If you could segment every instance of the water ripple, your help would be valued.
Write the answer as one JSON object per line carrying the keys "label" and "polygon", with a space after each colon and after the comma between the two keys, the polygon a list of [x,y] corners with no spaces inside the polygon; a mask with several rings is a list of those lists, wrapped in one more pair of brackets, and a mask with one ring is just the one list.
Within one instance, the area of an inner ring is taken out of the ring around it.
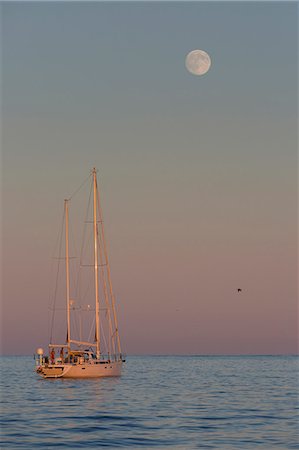
{"label": "water ripple", "polygon": [[1,411],[2,439],[1,448],[10,449],[95,448],[220,449],[298,449],[298,414],[297,379],[298,359],[294,357],[134,357],[128,358],[124,375],[118,379],[78,380],[42,380],[33,371],[33,361],[27,357],[0,357],[3,372],[9,373],[9,377],[1,377],[2,407]]}

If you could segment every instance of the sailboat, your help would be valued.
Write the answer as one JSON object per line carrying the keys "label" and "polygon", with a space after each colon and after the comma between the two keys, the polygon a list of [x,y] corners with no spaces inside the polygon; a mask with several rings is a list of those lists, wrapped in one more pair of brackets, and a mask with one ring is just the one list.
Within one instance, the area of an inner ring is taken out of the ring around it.
{"label": "sailboat", "polygon": [[[48,346],[49,352],[45,356],[42,348],[36,349],[36,372],[44,378],[92,378],[112,376],[120,376],[125,359],[122,355],[115,302],[112,286],[106,245],[104,235],[103,219],[101,210],[97,179],[97,171],[94,167],[90,175],[91,180],[90,199],[92,214],[92,218],[89,222],[93,229],[91,241],[91,257],[93,261],[89,266],[93,273],[89,289],[94,294],[94,308],[89,303],[85,309],[81,306],[76,310],[87,311],[94,315],[88,340],[82,337],[76,338],[71,315],[76,309],[74,305],[75,300],[71,297],[70,288],[70,279],[72,275],[70,271],[69,238],[69,207],[70,199],[64,200],[64,222],[65,254],[63,258],[65,262],[65,317],[66,337],[64,342],[53,340],[52,335]],[[90,338],[91,332],[94,332],[94,339]],[[82,328],[82,317],[80,324]]]}

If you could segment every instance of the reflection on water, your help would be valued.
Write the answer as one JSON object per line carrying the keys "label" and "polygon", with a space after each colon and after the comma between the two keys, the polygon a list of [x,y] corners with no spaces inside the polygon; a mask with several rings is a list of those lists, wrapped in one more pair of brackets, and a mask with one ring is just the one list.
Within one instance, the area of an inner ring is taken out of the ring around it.
{"label": "reflection on water", "polygon": [[28,357],[1,357],[1,392],[3,404],[1,411],[3,448],[44,449],[55,447],[70,448],[162,448],[190,449],[201,448],[233,449],[262,448],[269,450],[273,448],[288,449],[299,448],[298,440],[296,408],[298,412],[296,367],[299,360],[295,357],[128,357],[122,378],[44,380],[34,373],[34,361]]}

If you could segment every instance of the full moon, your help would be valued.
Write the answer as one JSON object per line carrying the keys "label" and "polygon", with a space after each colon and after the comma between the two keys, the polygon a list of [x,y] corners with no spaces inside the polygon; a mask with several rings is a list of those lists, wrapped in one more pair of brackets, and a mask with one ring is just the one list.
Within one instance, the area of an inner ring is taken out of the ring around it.
{"label": "full moon", "polygon": [[195,75],[202,75],[206,73],[209,69],[211,65],[211,59],[209,55],[209,54],[202,50],[194,50],[187,54],[187,56],[185,62],[186,67],[189,72]]}

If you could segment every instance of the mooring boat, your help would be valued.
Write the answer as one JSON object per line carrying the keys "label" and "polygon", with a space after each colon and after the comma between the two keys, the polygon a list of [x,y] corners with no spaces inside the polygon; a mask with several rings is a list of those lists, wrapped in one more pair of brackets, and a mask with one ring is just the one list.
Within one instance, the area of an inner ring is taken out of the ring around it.
{"label": "mooring boat", "polygon": [[[71,286],[70,281],[72,274],[70,270],[69,239],[69,207],[70,199],[64,201],[64,221],[63,230],[65,245],[64,256],[59,255],[58,260],[65,260],[64,269],[65,279],[64,283],[65,295],[64,308],[59,308],[61,320],[61,310],[66,312],[62,314],[65,322],[66,338],[64,342],[53,340],[53,325],[55,317],[56,305],[52,308],[51,335],[48,355],[44,355],[43,348],[37,348],[36,367],[36,372],[44,378],[78,378],[116,376],[120,376],[124,359],[121,352],[121,348],[115,302],[112,286],[106,245],[104,235],[103,220],[97,181],[97,172],[94,167],[90,176],[91,184],[88,208],[91,212],[92,216],[91,220],[84,222],[92,225],[90,252],[89,256],[92,260],[92,264],[82,264],[82,245],[81,250],[80,261],[78,265],[77,280],[81,277],[80,273],[82,268],[92,269],[92,280],[88,279],[87,286],[81,291],[77,289],[78,298],[71,297]],[[94,307],[90,304],[86,304],[86,293],[91,291],[94,298]],[[83,334],[89,324],[89,331],[88,338],[84,338]],[[72,318],[72,314],[77,317],[77,326]],[[93,316],[93,320],[87,319],[87,314]],[[76,340],[76,333],[79,329],[79,336]],[[94,331],[94,339],[89,338]],[[57,280],[55,290],[57,293]],[[83,240],[87,239],[83,235]]]}

